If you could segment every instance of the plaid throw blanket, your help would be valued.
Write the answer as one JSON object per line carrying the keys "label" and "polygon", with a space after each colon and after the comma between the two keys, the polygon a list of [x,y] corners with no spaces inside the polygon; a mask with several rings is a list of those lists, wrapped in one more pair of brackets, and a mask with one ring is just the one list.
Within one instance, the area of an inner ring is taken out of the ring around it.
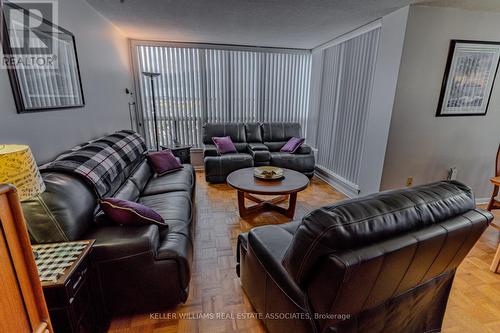
{"label": "plaid throw blanket", "polygon": [[101,198],[109,192],[116,177],[123,171],[125,167],[138,158],[146,151],[146,146],[144,140],[136,132],[128,130],[123,130],[96,140],[65,153],[53,161],[46,164],[40,168],[43,171],[57,171],[71,173],[81,176],[91,184],[100,198]]}

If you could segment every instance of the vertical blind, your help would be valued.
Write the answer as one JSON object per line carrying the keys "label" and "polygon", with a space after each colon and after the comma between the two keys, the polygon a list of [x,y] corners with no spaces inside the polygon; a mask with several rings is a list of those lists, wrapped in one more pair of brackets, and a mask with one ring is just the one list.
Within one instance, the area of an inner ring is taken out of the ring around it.
{"label": "vertical blind", "polygon": [[329,48],[323,51],[323,68],[317,137],[316,139],[318,151],[318,164],[331,171],[346,184],[356,188],[358,184],[367,119],[371,97],[379,37],[380,27]]}
{"label": "vertical blind", "polygon": [[176,132],[179,143],[201,146],[201,127],[206,122],[221,122],[290,121],[299,122],[306,128],[310,73],[310,53],[306,52],[253,51],[226,49],[216,49],[146,45],[136,45],[137,67],[142,121],[147,142],[151,148],[155,145],[152,94],[149,78],[143,76],[141,72],[156,72],[161,74],[154,81],[154,92],[157,111],[157,121],[160,145],[172,145]]}

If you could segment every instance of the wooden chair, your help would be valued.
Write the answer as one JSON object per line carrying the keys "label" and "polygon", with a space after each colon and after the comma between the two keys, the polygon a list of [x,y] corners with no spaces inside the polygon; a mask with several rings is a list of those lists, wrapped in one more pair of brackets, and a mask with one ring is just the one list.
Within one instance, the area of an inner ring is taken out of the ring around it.
{"label": "wooden chair", "polygon": [[[492,272],[499,273],[500,263],[500,244],[499,244],[494,258],[490,267],[490,269]],[[500,230],[500,226],[494,223],[490,224],[498,230]]]}
{"label": "wooden chair", "polygon": [[[500,202],[495,198],[498,196],[500,187],[500,144],[497,153],[496,158],[495,177],[490,179],[491,183],[495,186],[490,200],[488,205],[487,210],[490,211],[494,209],[500,209]],[[499,244],[494,258],[492,263],[489,269],[497,274],[500,267],[500,244]],[[490,225],[500,231],[500,225],[493,222]]]}

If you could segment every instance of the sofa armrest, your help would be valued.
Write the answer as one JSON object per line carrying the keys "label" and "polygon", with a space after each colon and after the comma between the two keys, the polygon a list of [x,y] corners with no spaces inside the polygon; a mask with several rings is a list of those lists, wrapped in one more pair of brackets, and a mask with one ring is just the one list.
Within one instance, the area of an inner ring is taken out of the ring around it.
{"label": "sofa armrest", "polygon": [[267,226],[254,228],[248,233],[247,245],[254,253],[258,260],[269,276],[294,303],[301,308],[305,308],[304,300],[305,298],[303,292],[283,266],[282,261],[284,255],[294,235],[288,230],[280,226],[272,225]]}
{"label": "sofa armrest", "polygon": [[176,232],[168,232],[165,238],[160,244],[156,258],[158,260],[175,260],[179,266],[178,269],[182,288],[187,288],[190,282],[191,270],[193,255],[193,246],[191,240],[186,235]]}
{"label": "sofa armrest", "polygon": [[248,143],[248,147],[250,151],[269,151],[268,147],[262,143]]}
{"label": "sofa armrest", "polygon": [[216,146],[211,144],[205,144],[204,147],[203,153],[203,157],[214,156],[219,156]]}
{"label": "sofa armrest", "polygon": [[306,155],[312,154],[312,148],[309,146],[305,144],[302,144],[296,151],[295,153],[297,154]]}
{"label": "sofa armrest", "polygon": [[260,162],[260,163],[264,162],[269,163],[271,159],[271,153],[267,150],[249,150],[254,162]]}
{"label": "sofa armrest", "polygon": [[83,239],[95,239],[96,241],[93,247],[93,255],[95,259],[100,262],[115,261],[145,253],[150,252],[153,257],[157,254],[160,244],[160,240],[158,226],[152,224],[150,225],[129,227],[116,225],[97,226],[84,236]]}

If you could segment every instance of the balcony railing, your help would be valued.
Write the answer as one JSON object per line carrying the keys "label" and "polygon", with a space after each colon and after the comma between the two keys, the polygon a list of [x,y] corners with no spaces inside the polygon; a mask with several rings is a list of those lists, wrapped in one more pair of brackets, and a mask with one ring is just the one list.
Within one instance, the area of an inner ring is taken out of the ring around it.
{"label": "balcony railing", "polygon": [[[158,137],[160,145],[167,146],[173,146],[176,142],[185,145],[191,145],[194,147],[201,147],[201,132],[202,122],[201,117],[167,117],[157,116]],[[155,144],[154,119],[148,116],[145,120],[145,128],[147,141],[152,148]]]}

